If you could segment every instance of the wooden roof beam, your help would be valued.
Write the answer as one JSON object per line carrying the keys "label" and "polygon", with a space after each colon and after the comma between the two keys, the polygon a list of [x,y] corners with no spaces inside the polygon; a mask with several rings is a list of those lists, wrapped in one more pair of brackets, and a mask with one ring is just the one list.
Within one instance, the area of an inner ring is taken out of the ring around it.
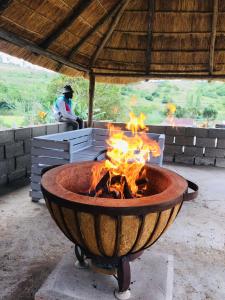
{"label": "wooden roof beam", "polygon": [[153,21],[155,5],[154,0],[148,0],[148,23],[147,40],[146,58],[146,74],[150,73],[149,72],[151,62],[151,58],[152,40],[152,33]]}
{"label": "wooden roof beam", "polygon": [[102,50],[110,38],[115,28],[119,22],[121,18],[123,13],[130,1],[131,0],[123,0],[125,1],[121,1],[121,5],[113,19],[109,26],[109,28],[105,35],[103,37],[99,45],[93,55],[90,61],[90,67],[91,69],[93,65],[94,66],[95,63]]}
{"label": "wooden roof beam", "polygon": [[157,72],[147,74],[147,75],[143,73],[104,73],[94,72],[94,75],[97,77],[101,76],[106,77],[130,77],[148,79],[182,79],[194,79],[198,80],[209,79],[214,79],[221,80],[225,81],[225,75],[211,75],[204,73],[206,74],[186,74],[182,73],[180,74],[176,72],[175,74],[163,73],[155,73]]}
{"label": "wooden roof beam", "polygon": [[40,43],[40,46],[45,49],[49,47],[51,43],[55,41],[63,32],[65,32],[68,27],[80,16],[87,7],[91,4],[92,0],[80,0],[76,6],[72,9],[68,15],[50,34],[45,40]]}
{"label": "wooden roof beam", "polygon": [[[119,0],[113,8],[104,16],[97,22],[95,26],[90,29],[80,40],[76,45],[72,47],[68,53],[67,52],[66,58],[69,60],[74,56],[82,45],[87,41],[89,37],[97,31],[101,25],[102,25],[109,19],[114,16],[114,15],[120,7],[121,3],[121,1]],[[59,64],[57,67],[57,71],[60,71],[62,64]]]}
{"label": "wooden roof beam", "polygon": [[6,30],[0,28],[0,38],[8,42],[25,49],[31,52],[32,53],[38,54],[49,58],[59,63],[61,63],[67,66],[78,70],[81,71],[87,72],[89,68],[86,68],[76,63],[71,62],[66,59],[63,57],[57,54],[55,54],[45,49],[44,49],[37,45],[31,42],[19,37],[13,33],[10,32]]}
{"label": "wooden roof beam", "polygon": [[215,46],[216,34],[216,30],[218,15],[218,0],[214,0],[213,5],[212,25],[211,40],[210,45],[209,62],[209,74],[211,75],[213,74],[214,66],[214,60]]}
{"label": "wooden roof beam", "polygon": [[74,55],[75,55],[79,48],[87,41],[89,37],[97,31],[101,25],[102,25],[108,20],[115,15],[115,14],[119,8],[121,4],[121,1],[118,1],[114,7],[105,15],[97,22],[95,26],[88,31],[81,39],[73,48],[72,47],[69,53],[68,53],[66,57],[69,59]]}

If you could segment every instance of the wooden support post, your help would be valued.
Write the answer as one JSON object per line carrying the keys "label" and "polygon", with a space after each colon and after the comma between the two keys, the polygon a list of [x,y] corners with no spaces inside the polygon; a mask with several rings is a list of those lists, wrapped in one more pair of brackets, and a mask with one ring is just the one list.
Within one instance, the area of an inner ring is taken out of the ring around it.
{"label": "wooden support post", "polygon": [[147,41],[146,58],[146,74],[150,74],[149,73],[151,62],[151,58],[152,40],[152,34],[153,20],[155,5],[154,0],[148,0],[148,28]]}
{"label": "wooden support post", "polygon": [[93,108],[94,100],[95,84],[95,76],[92,71],[89,74],[89,100],[88,117],[88,127],[92,127],[93,125]]}
{"label": "wooden support post", "polygon": [[216,34],[216,30],[218,15],[218,0],[214,0],[213,10],[212,21],[212,30],[211,35],[210,50],[209,67],[209,74],[212,75],[213,75],[214,65],[214,58],[215,46]]}

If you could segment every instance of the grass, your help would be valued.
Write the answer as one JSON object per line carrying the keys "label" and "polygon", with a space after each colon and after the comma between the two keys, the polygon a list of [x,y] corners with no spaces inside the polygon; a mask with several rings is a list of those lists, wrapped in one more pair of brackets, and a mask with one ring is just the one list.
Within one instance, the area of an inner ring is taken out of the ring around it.
{"label": "grass", "polygon": [[23,126],[24,120],[25,122],[25,117],[21,116],[8,115],[6,116],[0,116],[0,129],[1,127],[4,128],[12,128],[19,127]]}

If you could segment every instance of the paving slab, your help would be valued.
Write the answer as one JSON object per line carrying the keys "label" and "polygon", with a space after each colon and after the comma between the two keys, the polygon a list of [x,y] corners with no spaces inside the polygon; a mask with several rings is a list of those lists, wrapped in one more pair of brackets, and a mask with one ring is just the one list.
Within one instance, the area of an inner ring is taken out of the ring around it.
{"label": "paving slab", "polygon": [[[70,252],[65,255],[35,295],[35,300],[96,300],[115,300],[114,291],[117,287],[117,280],[112,276],[94,272],[92,269],[76,269],[75,263],[74,253]],[[140,258],[130,263],[131,267],[131,282],[130,289],[131,295],[130,299],[141,300],[172,300],[173,286],[173,256],[169,255],[156,253],[149,250],[144,253]]]}

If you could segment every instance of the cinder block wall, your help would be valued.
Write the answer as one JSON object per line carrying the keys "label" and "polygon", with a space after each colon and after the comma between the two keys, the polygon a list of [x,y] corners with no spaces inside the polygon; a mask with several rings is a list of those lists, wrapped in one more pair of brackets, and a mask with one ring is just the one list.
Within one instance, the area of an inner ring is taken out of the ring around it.
{"label": "cinder block wall", "polygon": [[[192,165],[208,165],[221,167],[225,167],[225,129],[213,128],[206,129],[204,128],[182,127],[162,126],[148,125],[150,132],[155,133],[160,133],[165,134],[165,139],[164,162],[169,162],[182,163]],[[108,123],[104,122],[94,122],[94,127],[101,128],[106,128]],[[117,123],[121,127],[125,129],[125,123]]]}
{"label": "cinder block wall", "polygon": [[30,175],[31,163],[31,139],[34,137],[39,136],[72,130],[72,127],[64,123],[56,123],[52,124],[48,124],[22,128],[16,129],[4,130],[0,130],[0,186],[11,182],[17,179],[28,177]]}

